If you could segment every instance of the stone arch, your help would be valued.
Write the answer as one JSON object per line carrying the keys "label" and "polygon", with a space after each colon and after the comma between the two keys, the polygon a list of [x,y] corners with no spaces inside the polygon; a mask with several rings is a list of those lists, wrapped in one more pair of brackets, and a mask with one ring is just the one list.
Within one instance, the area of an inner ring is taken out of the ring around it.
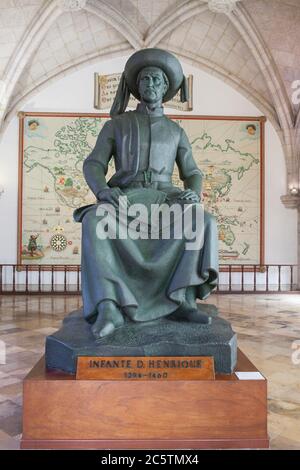
{"label": "stone arch", "polygon": [[4,72],[5,94],[3,94],[3,108],[0,117],[0,126],[5,115],[10,98],[15,86],[32,55],[38,46],[39,43],[53,23],[61,13],[56,4],[50,0],[48,0],[37,13],[32,20],[24,33],[15,51],[9,61]]}
{"label": "stone arch", "polygon": [[144,39],[144,43],[145,47],[155,47],[164,37],[177,28],[183,23],[194,16],[198,15],[207,10],[208,8],[207,4],[200,3],[198,0],[192,0],[179,5],[169,12],[162,17],[157,25],[150,27]]}
{"label": "stone arch", "polygon": [[[228,16],[234,26],[248,45],[249,49],[257,63],[271,93],[274,107],[252,89],[251,94],[243,88],[243,83],[236,77],[231,76],[219,67],[206,61],[206,67],[209,72],[217,75],[235,88],[239,88],[241,92],[261,108],[274,124],[279,134],[284,148],[289,182],[298,174],[298,154],[296,150],[296,144],[299,134],[295,132],[293,111],[277,68],[268,49],[243,5],[239,2],[235,8]],[[198,0],[186,1],[164,15],[156,26],[149,29],[144,39],[141,34],[132,23],[118,12],[116,8],[100,0],[88,0],[82,2],[78,0],[76,9],[84,8],[90,13],[100,17],[121,33],[132,49],[136,49],[144,46],[153,47],[161,43],[163,37],[190,18],[208,9],[208,4]],[[9,101],[15,86],[28,62],[37,48],[40,42],[56,19],[67,9],[71,10],[74,3],[63,0],[52,1],[48,0],[38,12],[31,22],[7,66],[4,76],[4,81],[6,86],[2,116],[2,120],[9,111],[8,118],[12,115],[13,110],[9,108]],[[205,63],[198,56],[192,59],[197,62],[200,67],[205,68]],[[27,97],[35,91],[26,89],[25,93]],[[178,50],[177,55],[186,54]],[[68,71],[73,68],[67,66]],[[11,105],[15,109],[16,103]]]}
{"label": "stone arch", "polygon": [[135,50],[129,46],[127,42],[121,47],[119,45],[114,48],[108,47],[100,54],[97,52],[94,57],[84,58],[76,62],[72,61],[70,64],[66,64],[66,66],[63,70],[59,70],[51,76],[43,79],[39,84],[34,86],[34,88],[24,90],[22,97],[13,102],[10,107],[6,116],[1,132],[4,132],[8,125],[16,114],[22,105],[30,98],[34,96],[41,91],[49,86],[49,83],[51,83],[81,68],[85,67],[87,63],[90,64],[97,62],[102,59],[103,60],[115,57],[120,57],[124,55],[128,55]]}
{"label": "stone arch", "polygon": [[223,68],[205,59],[205,61],[198,57],[191,54],[184,53],[176,48],[168,49],[179,57],[188,62],[194,65],[196,64],[199,68],[220,79],[242,94],[246,98],[259,108],[260,108],[273,125],[278,132],[280,128],[276,113],[273,107],[258,93],[253,89],[249,90],[249,86],[246,87],[239,78],[230,74]]}
{"label": "stone arch", "polygon": [[250,16],[243,5],[239,4],[233,12],[229,16],[231,20],[244,39],[252,53],[264,77],[270,91],[281,128],[283,139],[283,146],[286,160],[287,172],[287,180],[288,184],[293,182],[298,171],[298,163],[297,152],[295,147],[294,130],[294,121],[293,110],[278,70],[274,61],[266,45],[258,31]]}
{"label": "stone arch", "polygon": [[[264,41],[247,11],[240,1],[228,15],[231,22],[238,31],[248,46],[251,53],[259,67],[271,94],[280,129],[277,128],[283,145],[287,168],[287,178],[289,182],[295,178],[295,174],[298,174],[298,155],[295,147],[294,130],[294,120],[293,111],[276,65]],[[193,1],[184,3],[178,6],[172,11],[167,13],[160,21],[158,25],[150,29],[145,40],[145,44],[149,47],[155,47],[165,36],[178,27],[186,20],[208,9],[208,4],[199,3],[198,1],[194,0]],[[254,101],[258,100],[254,93],[252,97]]]}
{"label": "stone arch", "polygon": [[143,47],[143,39],[141,33],[136,29],[135,25],[126,18],[119,13],[114,7],[104,2],[100,1],[95,1],[91,0],[86,4],[85,8],[87,11],[99,17],[114,28],[123,35],[123,36],[134,49],[138,49]]}
{"label": "stone arch", "polygon": [[2,105],[0,112],[0,128],[6,115],[12,93],[24,69],[39,45],[41,41],[57,18],[66,11],[84,9],[104,19],[112,26],[120,32],[133,48],[137,48],[141,46],[142,42],[141,36],[135,31],[135,27],[126,19],[118,14],[117,10],[106,3],[99,0],[95,6],[94,1],[88,2],[84,2],[82,8],[79,1],[77,8],[74,8],[74,4],[70,3],[69,9],[66,1],[63,9],[61,0],[54,1],[52,0],[47,0],[34,17],[24,33],[14,53],[10,59],[5,70],[3,80],[5,92],[1,95]]}
{"label": "stone arch", "polygon": [[[270,121],[278,133],[281,140],[283,139],[280,131],[280,127],[275,110],[262,96],[253,89],[249,91],[249,87],[244,85],[242,81],[230,74],[224,69],[211,62],[202,60],[197,56],[190,53],[183,53],[178,49],[169,47],[163,43],[159,45],[165,48],[172,52],[185,61],[194,65],[225,82],[230,86],[238,91],[255,105],[260,108]],[[90,63],[103,59],[103,60],[113,56],[118,57],[132,53],[134,49],[129,46],[125,43],[121,49],[120,45],[113,48],[109,47],[101,54],[97,53],[94,57],[86,58],[67,64],[64,70],[59,70],[50,77],[41,81],[38,85],[31,89],[24,90],[23,96],[14,102],[8,112],[4,125],[4,130],[19,108],[31,97],[48,86],[49,83],[68,74],[81,67],[85,66],[87,62]]]}

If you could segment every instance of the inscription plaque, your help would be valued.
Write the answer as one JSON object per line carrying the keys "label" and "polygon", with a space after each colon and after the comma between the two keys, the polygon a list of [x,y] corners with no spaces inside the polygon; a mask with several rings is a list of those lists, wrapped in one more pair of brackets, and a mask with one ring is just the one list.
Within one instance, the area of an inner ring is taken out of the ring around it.
{"label": "inscription plaque", "polygon": [[76,379],[83,380],[180,380],[214,380],[215,377],[213,357],[194,356],[186,357],[181,356],[163,357],[158,356],[148,357],[141,356],[133,357],[100,357],[80,356],[77,360],[77,366]]}

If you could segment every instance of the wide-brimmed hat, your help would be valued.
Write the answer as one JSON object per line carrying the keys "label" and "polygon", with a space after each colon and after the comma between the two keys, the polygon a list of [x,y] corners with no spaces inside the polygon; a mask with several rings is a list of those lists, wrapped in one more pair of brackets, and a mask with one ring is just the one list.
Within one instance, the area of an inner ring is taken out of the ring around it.
{"label": "wide-brimmed hat", "polygon": [[188,91],[187,82],[180,63],[178,59],[172,54],[164,50],[156,48],[149,48],[140,50],[134,53],[127,61],[111,110],[111,115],[115,115],[124,112],[127,106],[129,99],[131,93],[136,99],[140,100],[140,96],[138,88],[137,78],[142,69],[149,67],[159,67],[167,76],[169,83],[168,89],[163,98],[163,102],[169,101],[176,95],[179,90],[181,91],[181,101],[184,102],[188,100]]}
{"label": "wide-brimmed hat", "polygon": [[124,72],[126,81],[130,91],[135,98],[140,99],[137,80],[139,74],[144,67],[159,67],[166,75],[169,82],[169,86],[167,91],[163,98],[163,102],[169,101],[171,99],[175,96],[181,86],[183,79],[183,71],[180,63],[174,55],[164,50],[153,48],[145,49],[135,52],[128,60],[125,66]]}

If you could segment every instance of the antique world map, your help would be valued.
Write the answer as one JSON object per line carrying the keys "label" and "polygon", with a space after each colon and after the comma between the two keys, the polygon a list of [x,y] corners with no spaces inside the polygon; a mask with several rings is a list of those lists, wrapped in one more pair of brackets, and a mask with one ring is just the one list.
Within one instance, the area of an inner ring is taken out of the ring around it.
{"label": "antique world map", "polygon": [[[23,130],[21,158],[22,192],[19,222],[19,262],[27,264],[58,265],[79,265],[81,260],[81,224],[73,222],[73,212],[75,208],[94,202],[95,198],[86,184],[82,171],[83,162],[93,148],[97,137],[107,117],[92,116],[32,115],[26,114],[22,117]],[[219,248],[220,264],[259,264],[261,260],[262,227],[261,198],[261,174],[263,162],[261,152],[261,131],[263,123],[259,118],[239,119],[188,117],[177,116],[175,120],[185,129],[191,143],[195,160],[204,174],[203,191],[205,208],[217,217],[219,232]],[[173,179],[174,185],[182,187],[176,167]],[[107,179],[114,173],[114,165],[111,159]]]}

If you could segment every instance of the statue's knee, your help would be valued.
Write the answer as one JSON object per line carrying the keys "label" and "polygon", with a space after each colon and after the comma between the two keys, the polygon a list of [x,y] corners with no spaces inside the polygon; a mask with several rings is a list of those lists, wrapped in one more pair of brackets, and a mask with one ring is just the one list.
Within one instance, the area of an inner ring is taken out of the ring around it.
{"label": "statue's knee", "polygon": [[85,230],[88,230],[95,229],[98,221],[99,221],[99,217],[97,217],[96,212],[95,210],[89,210],[84,216],[82,222],[82,224]]}

